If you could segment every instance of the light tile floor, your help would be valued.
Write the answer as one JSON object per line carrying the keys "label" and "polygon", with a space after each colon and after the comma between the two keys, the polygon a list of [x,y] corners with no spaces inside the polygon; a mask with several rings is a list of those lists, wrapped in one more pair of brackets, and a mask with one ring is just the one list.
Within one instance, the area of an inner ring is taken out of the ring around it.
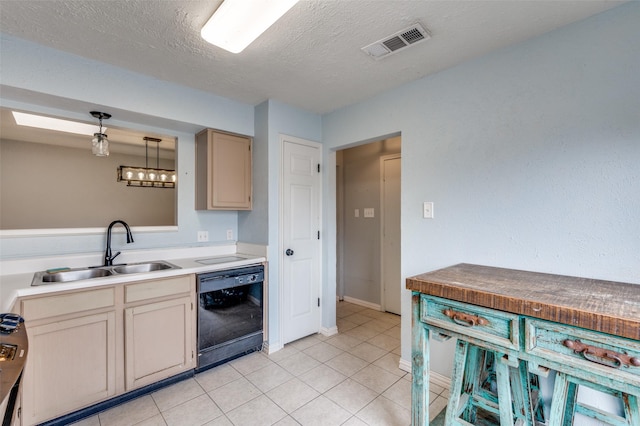
{"label": "light tile floor", "polygon": [[[331,426],[335,425],[356,426],[368,425],[395,426],[410,425],[411,395],[411,375],[399,369],[400,341],[400,317],[345,302],[337,302],[337,322],[339,334],[329,337],[313,335],[288,344],[281,350],[269,355],[257,352],[200,373],[194,377],[123,404],[76,423],[77,426],[157,426],[231,426],[261,426],[276,425]],[[430,413],[432,418],[447,405],[448,389],[431,383]]]}

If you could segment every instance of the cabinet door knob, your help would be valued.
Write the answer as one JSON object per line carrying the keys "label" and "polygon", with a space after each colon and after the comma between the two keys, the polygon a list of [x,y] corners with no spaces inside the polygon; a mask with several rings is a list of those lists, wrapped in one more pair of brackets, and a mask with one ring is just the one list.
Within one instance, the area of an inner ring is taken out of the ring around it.
{"label": "cabinet door knob", "polygon": [[288,256],[290,256],[294,254],[294,251],[290,249],[287,249],[285,253]]}

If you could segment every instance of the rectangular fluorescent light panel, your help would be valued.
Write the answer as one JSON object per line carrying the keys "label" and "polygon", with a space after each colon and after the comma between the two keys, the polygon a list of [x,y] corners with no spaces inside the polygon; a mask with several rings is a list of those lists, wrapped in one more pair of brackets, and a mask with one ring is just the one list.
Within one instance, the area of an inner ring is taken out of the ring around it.
{"label": "rectangular fluorescent light panel", "polygon": [[[98,131],[98,126],[93,124],[89,124],[43,116],[12,111],[15,120],[18,125],[45,129],[90,136]],[[103,133],[106,133],[107,128],[103,127]]]}
{"label": "rectangular fluorescent light panel", "polygon": [[243,50],[295,5],[300,0],[225,0],[214,13],[207,23],[202,27],[201,34],[202,38],[208,42],[233,53],[239,53]]}

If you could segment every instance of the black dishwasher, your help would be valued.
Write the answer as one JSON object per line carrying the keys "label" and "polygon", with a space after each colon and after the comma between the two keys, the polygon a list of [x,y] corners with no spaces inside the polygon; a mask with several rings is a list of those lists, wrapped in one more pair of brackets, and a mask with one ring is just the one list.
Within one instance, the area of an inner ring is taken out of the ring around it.
{"label": "black dishwasher", "polygon": [[233,269],[217,271],[197,275],[198,307],[198,352],[197,371],[203,370],[250,352],[262,349],[263,342],[264,302],[264,266],[260,264]]}

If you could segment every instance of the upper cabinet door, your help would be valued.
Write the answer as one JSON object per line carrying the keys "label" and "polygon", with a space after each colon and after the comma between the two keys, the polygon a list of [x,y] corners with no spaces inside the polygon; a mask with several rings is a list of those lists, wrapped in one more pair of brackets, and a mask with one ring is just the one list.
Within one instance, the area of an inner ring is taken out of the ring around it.
{"label": "upper cabinet door", "polygon": [[251,152],[252,138],[247,136],[231,134],[210,129],[206,129],[196,135],[196,210],[252,210],[252,157]]}

